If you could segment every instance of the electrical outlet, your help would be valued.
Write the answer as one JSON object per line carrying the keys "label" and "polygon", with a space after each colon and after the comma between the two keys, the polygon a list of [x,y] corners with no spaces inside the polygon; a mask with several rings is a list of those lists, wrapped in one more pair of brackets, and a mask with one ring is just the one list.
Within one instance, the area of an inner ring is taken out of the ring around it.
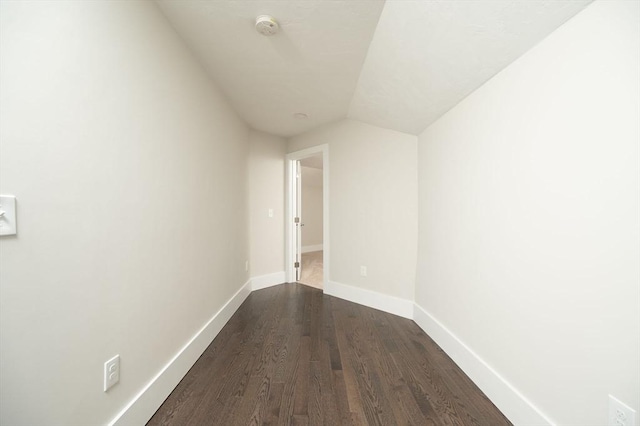
{"label": "electrical outlet", "polygon": [[635,426],[635,410],[634,410],[611,395],[609,395],[609,407],[608,426]]}
{"label": "electrical outlet", "polygon": [[367,275],[367,267],[365,266],[360,266],[360,275],[364,277],[368,276]]}
{"label": "electrical outlet", "polygon": [[247,259],[245,262],[245,271],[248,272],[249,272],[249,262]]}
{"label": "electrical outlet", "polygon": [[16,224],[16,200],[14,196],[8,195],[0,195],[0,236],[16,235],[17,231]]}
{"label": "electrical outlet", "polygon": [[120,359],[119,355],[117,355],[104,363],[104,386],[103,390],[106,391],[119,382],[120,372]]}

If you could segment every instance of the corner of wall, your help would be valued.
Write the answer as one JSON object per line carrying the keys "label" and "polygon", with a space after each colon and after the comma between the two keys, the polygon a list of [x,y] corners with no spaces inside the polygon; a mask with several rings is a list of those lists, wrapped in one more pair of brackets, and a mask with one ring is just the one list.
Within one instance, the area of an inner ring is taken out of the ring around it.
{"label": "corner of wall", "polygon": [[332,281],[328,281],[324,289],[324,293],[326,294],[376,309],[409,319],[413,319],[413,302],[409,300],[391,296],[381,293],[361,288]]}
{"label": "corner of wall", "polygon": [[280,271],[272,273],[250,278],[251,287],[250,285],[251,291],[259,290],[266,288],[285,283],[286,282],[285,275],[285,271]]}

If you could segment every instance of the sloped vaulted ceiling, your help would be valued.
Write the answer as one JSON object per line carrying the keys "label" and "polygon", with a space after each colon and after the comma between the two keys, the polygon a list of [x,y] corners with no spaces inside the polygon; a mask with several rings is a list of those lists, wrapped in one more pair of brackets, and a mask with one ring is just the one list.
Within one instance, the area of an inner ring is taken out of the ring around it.
{"label": "sloped vaulted ceiling", "polygon": [[498,0],[490,1],[458,0],[419,1],[405,0],[388,0],[386,4],[368,52],[349,112],[350,117],[375,125],[417,135],[444,113],[587,5],[590,1],[524,0]]}
{"label": "sloped vaulted ceiling", "polygon": [[[304,0],[262,0],[258,1],[210,0],[201,1],[161,0],[159,4],[170,21],[203,63],[242,117],[253,128],[277,135],[288,136],[301,133],[319,124],[335,121],[346,116],[377,23],[384,4],[382,0],[346,1]],[[282,28],[278,34],[268,37],[260,35],[254,27],[256,17],[265,14],[274,16]],[[305,120],[295,118],[294,113],[306,113],[309,118]]]}
{"label": "sloped vaulted ceiling", "polygon": [[[416,135],[490,78],[586,6],[592,0],[386,0],[198,0],[158,0],[161,9],[207,69],[242,117],[255,129],[282,136],[292,136],[326,123],[348,117],[383,127]],[[260,35],[254,29],[255,17],[263,14],[275,16],[282,30],[271,38]],[[299,112],[307,114],[307,119],[298,119],[293,115]]]}

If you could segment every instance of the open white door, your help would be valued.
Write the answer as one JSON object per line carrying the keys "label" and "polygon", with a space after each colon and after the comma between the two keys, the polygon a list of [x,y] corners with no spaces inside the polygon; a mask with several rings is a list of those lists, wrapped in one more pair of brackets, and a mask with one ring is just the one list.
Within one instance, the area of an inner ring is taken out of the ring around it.
{"label": "open white door", "polygon": [[301,217],[302,207],[302,199],[301,201],[302,188],[301,163],[298,159],[295,163],[295,208],[294,206],[295,216],[294,220],[295,224],[296,243],[295,256],[295,263],[294,265],[296,273],[296,281],[300,280],[301,273],[302,251],[302,221]]}

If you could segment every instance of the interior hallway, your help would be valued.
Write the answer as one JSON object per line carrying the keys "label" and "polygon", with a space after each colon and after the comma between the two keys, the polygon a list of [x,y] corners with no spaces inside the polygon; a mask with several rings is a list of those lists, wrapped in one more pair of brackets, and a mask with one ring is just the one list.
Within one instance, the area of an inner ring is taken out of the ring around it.
{"label": "interior hallway", "polygon": [[[326,248],[324,293],[411,319],[453,359],[512,423],[520,425],[607,425],[616,407],[609,395],[640,414],[640,2],[619,0],[397,1],[252,0],[0,1],[0,195],[15,195],[17,234],[0,236],[0,425],[144,425],[252,292],[292,281],[287,247],[292,245],[288,156],[300,157],[323,150],[324,239],[301,244],[308,250]],[[284,325],[263,343],[252,334],[223,337],[237,343],[227,365],[277,345]],[[281,32],[266,38],[251,23],[268,13],[281,23]],[[367,361],[365,397],[380,378]],[[197,392],[218,391],[218,378],[208,375]],[[369,344],[347,356],[366,361],[375,353]],[[267,385],[275,399],[284,394],[273,379]],[[255,381],[250,372],[243,376],[247,393]],[[122,368],[117,375],[108,367],[119,358]],[[434,386],[429,398],[440,398],[441,386]],[[301,214],[309,231],[309,215]]]}
{"label": "interior hallway", "polygon": [[256,291],[251,294],[152,418],[147,425],[258,425],[262,424],[355,425],[507,425],[511,424],[462,371],[413,321],[327,295],[303,285],[291,283]]}

